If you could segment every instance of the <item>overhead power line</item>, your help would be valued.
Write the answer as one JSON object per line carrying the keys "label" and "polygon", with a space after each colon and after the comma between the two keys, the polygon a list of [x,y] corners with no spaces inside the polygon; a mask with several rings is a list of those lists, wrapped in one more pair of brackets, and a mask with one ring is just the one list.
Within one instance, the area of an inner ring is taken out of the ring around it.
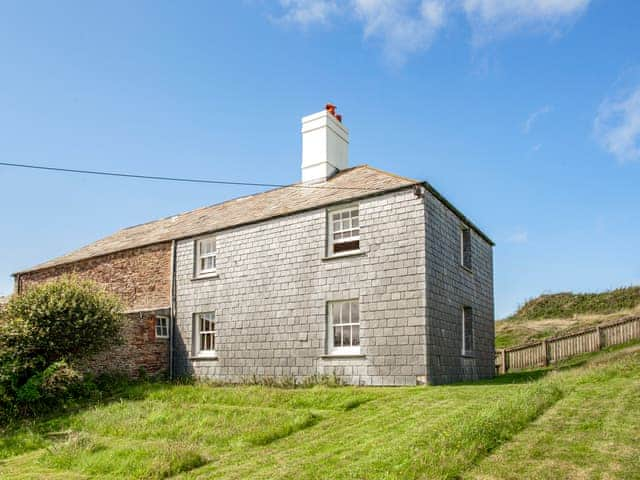
{"label": "overhead power line", "polygon": [[45,166],[4,162],[0,162],[0,166],[12,167],[66,173],[129,178],[136,179],[177,182],[241,186],[268,187],[275,188],[288,187],[343,190],[358,190],[379,191],[384,189],[380,188],[350,187],[306,184],[292,184],[294,185],[233,181],[191,178],[171,177],[148,175],[134,174],[119,172],[114,172],[87,170]]}

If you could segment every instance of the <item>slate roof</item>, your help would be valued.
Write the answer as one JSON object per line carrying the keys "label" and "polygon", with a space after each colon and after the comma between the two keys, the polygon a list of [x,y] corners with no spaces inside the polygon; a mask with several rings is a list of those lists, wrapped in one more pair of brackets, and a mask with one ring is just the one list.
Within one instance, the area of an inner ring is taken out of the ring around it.
{"label": "slate roof", "polygon": [[19,272],[14,275],[79,261],[116,252],[217,231],[343,202],[371,196],[416,185],[423,185],[431,191],[459,216],[480,233],[487,241],[492,242],[427,183],[400,176],[365,165],[362,165],[343,170],[324,182],[306,185],[300,183],[274,189],[248,196],[242,197],[151,222],[123,229],[107,237],[64,255]]}

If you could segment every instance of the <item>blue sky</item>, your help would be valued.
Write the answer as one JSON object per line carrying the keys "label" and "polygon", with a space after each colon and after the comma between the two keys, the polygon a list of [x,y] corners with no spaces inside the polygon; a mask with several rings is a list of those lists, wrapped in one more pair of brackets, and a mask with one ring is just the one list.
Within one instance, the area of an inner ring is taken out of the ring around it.
{"label": "blue sky", "polygon": [[[598,290],[640,282],[640,3],[635,1],[561,0],[419,0],[267,1],[221,2],[2,2],[0,14],[0,161],[148,174],[293,184],[300,177],[300,116],[319,111],[328,100],[337,104],[351,133],[350,164],[365,163],[432,183],[495,240],[495,290],[497,318],[509,314],[522,300],[543,292]],[[12,291],[11,273],[69,251],[125,227],[257,191],[253,188],[179,184],[56,174],[0,167],[0,198],[3,232],[0,238],[0,294]]]}

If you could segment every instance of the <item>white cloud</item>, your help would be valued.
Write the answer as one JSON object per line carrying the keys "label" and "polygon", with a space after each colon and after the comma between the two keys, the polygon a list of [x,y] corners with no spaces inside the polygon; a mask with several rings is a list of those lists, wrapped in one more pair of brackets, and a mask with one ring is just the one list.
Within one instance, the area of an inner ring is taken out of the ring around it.
{"label": "white cloud", "polygon": [[335,0],[280,0],[280,4],[285,11],[284,15],[280,19],[281,21],[298,24],[304,26],[319,23],[324,24],[328,23],[331,17],[339,13],[338,5]]}
{"label": "white cloud", "polygon": [[474,41],[476,45],[517,30],[534,28],[557,33],[559,27],[576,18],[587,9],[590,0],[278,0],[282,11],[278,21],[307,27],[313,24],[331,25],[332,21],[339,17],[345,17],[362,23],[365,39],[379,39],[386,57],[394,64],[403,64],[409,55],[427,49],[435,37],[454,13],[463,15],[471,25]]}
{"label": "white cloud", "polygon": [[425,49],[430,45],[436,33],[445,23],[446,6],[444,0],[423,0],[419,3],[403,0],[353,0],[353,5],[356,16],[363,21],[365,38],[381,38],[385,55],[395,64],[403,64],[409,54]]}
{"label": "white cloud", "polygon": [[552,106],[546,105],[541,108],[537,110],[530,114],[525,123],[523,127],[524,133],[529,133],[536,122],[539,118],[541,116],[552,111]]}
{"label": "white cloud", "polygon": [[621,162],[640,160],[640,84],[629,91],[615,99],[605,99],[600,106],[594,124],[594,130],[597,138],[604,148]]}
{"label": "white cloud", "polygon": [[591,0],[463,0],[463,7],[473,31],[474,43],[479,46],[494,39],[519,30],[530,29],[548,31],[557,34],[560,26],[566,22],[570,22],[580,16],[587,8]]}
{"label": "white cloud", "polygon": [[507,242],[509,243],[516,244],[524,244],[528,242],[528,234],[526,231],[522,230],[518,230],[512,234],[507,238]]}
{"label": "white cloud", "polygon": [[340,2],[336,0],[278,0],[284,13],[277,19],[282,22],[296,24],[306,27],[312,24],[330,24],[333,19],[342,16],[347,16],[362,23],[365,39],[376,39],[380,41],[386,58],[393,64],[403,64],[409,55],[428,48],[438,30],[445,24],[447,3],[452,0],[344,0]]}

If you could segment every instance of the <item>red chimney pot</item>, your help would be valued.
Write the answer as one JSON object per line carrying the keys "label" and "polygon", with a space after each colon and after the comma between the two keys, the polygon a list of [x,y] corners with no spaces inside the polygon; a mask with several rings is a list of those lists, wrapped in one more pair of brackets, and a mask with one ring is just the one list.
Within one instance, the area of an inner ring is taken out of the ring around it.
{"label": "red chimney pot", "polygon": [[336,106],[330,103],[327,103],[325,107],[326,110],[331,114],[335,116],[336,114]]}

